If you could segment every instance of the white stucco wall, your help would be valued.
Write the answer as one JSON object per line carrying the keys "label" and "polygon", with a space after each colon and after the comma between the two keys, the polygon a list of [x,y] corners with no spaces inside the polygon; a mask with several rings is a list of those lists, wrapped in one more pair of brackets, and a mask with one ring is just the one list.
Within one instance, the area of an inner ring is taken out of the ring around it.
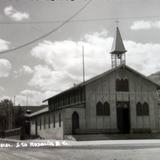
{"label": "white stucco wall", "polygon": [[[41,137],[47,139],[63,139],[64,134],[63,131],[63,112],[58,111],[54,113],[55,119],[55,126],[54,128],[53,121],[53,112],[49,113],[42,114],[33,118],[31,121],[31,134],[35,134],[36,133],[35,120],[37,120],[37,125],[38,123],[37,130],[37,134]],[[59,113],[61,113],[61,126],[59,126]],[[48,120],[49,114],[50,116],[50,126],[49,128]],[[45,118],[45,128],[44,125],[44,116]],[[41,120],[41,129],[40,126],[40,118]]]}

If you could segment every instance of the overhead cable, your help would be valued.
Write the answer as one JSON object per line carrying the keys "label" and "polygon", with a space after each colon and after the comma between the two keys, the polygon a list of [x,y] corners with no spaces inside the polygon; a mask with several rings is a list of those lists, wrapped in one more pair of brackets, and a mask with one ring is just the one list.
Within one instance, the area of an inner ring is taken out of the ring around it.
{"label": "overhead cable", "polygon": [[70,17],[62,23],[55,28],[50,31],[47,33],[43,35],[28,42],[17,47],[6,50],[0,52],[0,54],[4,54],[17,50],[28,46],[38,41],[47,37],[61,28],[66,24],[72,20],[74,18],[86,8],[92,1],[93,0],[89,0],[85,5],[76,12]]}

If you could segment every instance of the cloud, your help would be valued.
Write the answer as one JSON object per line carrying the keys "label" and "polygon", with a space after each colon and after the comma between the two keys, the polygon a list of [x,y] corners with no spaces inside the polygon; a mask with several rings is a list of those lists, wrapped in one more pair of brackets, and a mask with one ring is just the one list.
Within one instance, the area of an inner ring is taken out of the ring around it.
{"label": "cloud", "polygon": [[42,100],[43,94],[41,92],[34,90],[25,90],[21,91],[17,96],[16,94],[16,105],[20,105],[18,104],[26,106],[27,105],[40,105],[42,104]]}
{"label": "cloud", "polygon": [[21,12],[17,10],[14,8],[12,7],[14,6],[6,6],[8,7],[4,8],[4,14],[12,19],[12,20],[17,21],[21,21],[25,19],[29,19],[30,15],[29,14],[25,12]]}
{"label": "cloud", "polygon": [[24,65],[19,69],[14,71],[14,78],[16,78],[22,75],[24,76],[25,75],[29,75],[33,73],[33,70],[30,66]]}
{"label": "cloud", "polygon": [[29,105],[27,106],[32,105],[30,106],[35,105],[35,106],[37,105],[41,105],[45,103],[42,103],[43,100],[53,95],[54,93],[49,91],[43,92],[42,92],[35,90],[31,90],[27,89],[22,91],[17,95],[16,96],[16,105],[20,105],[19,104],[24,106]]}
{"label": "cloud", "polygon": [[11,97],[4,95],[3,94],[0,98],[0,102],[1,101],[5,99],[13,100],[11,98]]}
{"label": "cloud", "polygon": [[3,51],[9,49],[10,42],[6,41],[2,39],[0,39],[0,51]]}
{"label": "cloud", "polygon": [[[79,76],[78,77],[81,82],[82,78],[82,41],[77,42],[69,40],[64,40],[66,41],[58,41],[54,42],[48,41],[42,41],[44,42],[38,44],[35,48],[33,48],[31,52],[32,56],[45,61],[47,65],[51,66],[54,70],[66,71],[75,77]],[[110,64],[110,60],[109,56],[110,55],[105,53],[108,52],[109,54],[111,44],[112,44],[113,38],[110,38],[106,39],[102,33],[96,33],[92,34],[89,34],[85,35],[83,44],[84,48],[85,60],[85,65],[87,76],[87,78],[89,78],[94,75],[95,75],[95,71],[103,72],[108,66],[107,60]],[[104,31],[103,34],[105,34]]]}
{"label": "cloud", "polygon": [[32,68],[26,65],[23,65],[22,68],[22,72],[29,74],[32,74],[33,72],[33,70],[31,69]]}
{"label": "cloud", "polygon": [[[46,94],[48,98],[48,94],[49,95],[47,92],[45,93],[35,90],[31,90],[27,89],[26,90],[22,90],[20,93],[15,96],[15,105],[28,106],[38,106],[44,104],[43,102],[42,104],[42,100],[46,99]],[[13,103],[14,101],[14,97],[12,97],[4,95],[5,90],[4,88],[0,86],[0,101],[6,99],[10,99]],[[1,92],[2,90],[2,94]]]}
{"label": "cloud", "polygon": [[[32,49],[31,54],[32,56],[45,62],[45,65],[38,65],[33,68],[33,75],[31,79],[28,84],[31,86],[41,90],[44,93],[48,92],[53,95],[70,87],[74,85],[72,84],[82,82],[82,41],[63,40],[65,41],[58,41],[54,42],[48,41],[44,41],[40,43]],[[113,37],[109,37],[105,31],[98,33],[86,34],[83,38],[84,42],[83,42],[85,53],[84,51],[85,57],[85,63],[86,79],[90,78],[108,70],[111,68],[111,63],[110,52],[113,40]],[[124,43],[127,51],[126,56],[127,60],[127,64],[138,71],[146,75],[148,75],[159,70],[160,70],[160,44],[144,43],[137,43],[133,41],[129,40],[125,40]]]}
{"label": "cloud", "polygon": [[6,59],[0,59],[0,77],[8,77],[11,69],[12,67],[10,62]]}
{"label": "cloud", "polygon": [[160,44],[146,43],[137,43],[133,41],[127,41],[125,42],[128,52],[126,53],[127,57],[127,64],[131,66],[142,73],[146,75],[148,75],[155,72],[160,70],[160,53],[159,55],[160,49]]}
{"label": "cloud", "polygon": [[146,30],[154,28],[160,29],[160,21],[154,21],[156,22],[148,21],[137,21],[133,22],[133,23],[130,28],[132,29],[130,30],[143,30],[141,29]]}
{"label": "cloud", "polygon": [[[29,83],[30,86],[36,86],[36,88],[39,88],[44,91],[56,91],[58,92],[70,87],[75,83],[79,83],[82,82],[82,41],[77,42],[69,40],[61,41],[54,42],[48,41],[44,41],[33,48],[31,52],[32,56],[33,56],[46,62],[46,65],[39,65],[34,67],[33,76]],[[102,33],[87,34],[84,38],[84,42],[83,42],[85,53],[85,60],[86,76],[86,80],[93,76],[106,70],[110,65],[106,61],[110,62],[109,54],[106,54],[106,49],[108,53],[113,39],[111,38],[104,40],[107,33],[103,31]]]}
{"label": "cloud", "polygon": [[[50,67],[42,65],[39,65],[34,67],[34,74],[32,78],[29,82],[28,84],[31,86],[37,87],[37,89],[41,89],[43,92],[46,91],[50,90],[51,91],[59,92],[70,86],[72,86],[73,82],[77,81],[67,72],[65,71],[56,71],[51,69]],[[60,84],[64,83],[63,84],[63,85]]]}

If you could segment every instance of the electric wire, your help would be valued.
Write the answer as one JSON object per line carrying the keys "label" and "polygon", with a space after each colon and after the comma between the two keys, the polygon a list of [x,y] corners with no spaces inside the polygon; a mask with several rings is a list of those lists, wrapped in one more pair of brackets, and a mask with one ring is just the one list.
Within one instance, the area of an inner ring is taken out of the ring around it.
{"label": "electric wire", "polygon": [[[160,16],[139,16],[137,17],[115,17],[101,18],[97,18],[81,19],[74,20],[67,22],[69,23],[84,22],[90,22],[105,21],[112,21],[112,20],[114,21],[118,19],[118,20],[122,20],[137,19],[151,19],[160,18]],[[21,25],[30,24],[46,24],[61,23],[66,21],[62,20],[58,20],[52,21],[54,20],[51,20],[47,21],[34,21],[18,22],[10,22],[8,21],[0,22],[0,24],[4,25],[7,24],[5,25],[23,24]]]}
{"label": "electric wire", "polygon": [[88,0],[90,1],[86,2],[86,4],[76,12],[70,17],[62,23],[47,33],[43,35],[28,42],[17,47],[6,50],[0,52],[1,55],[4,54],[17,50],[21,49],[22,48],[26,47],[38,41],[47,37],[61,28],[66,24],[72,20],[74,18],[86,8],[92,1],[93,0]]}

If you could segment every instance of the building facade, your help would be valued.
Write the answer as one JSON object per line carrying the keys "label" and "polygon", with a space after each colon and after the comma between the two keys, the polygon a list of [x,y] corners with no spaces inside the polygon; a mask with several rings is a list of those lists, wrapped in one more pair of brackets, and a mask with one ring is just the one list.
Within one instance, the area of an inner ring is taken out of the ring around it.
{"label": "building facade", "polygon": [[47,99],[49,107],[36,113],[30,115],[31,119],[31,134],[36,134],[42,137],[47,138],[64,139],[66,135],[80,134],[101,133],[122,133],[126,134],[133,133],[143,133],[160,132],[160,107],[158,104],[158,100],[155,95],[160,86],[143,75],[131,68],[125,64],[125,50],[121,36],[118,28],[117,28],[115,37],[111,53],[112,69],[104,73],[71,88],[59,94]]}

